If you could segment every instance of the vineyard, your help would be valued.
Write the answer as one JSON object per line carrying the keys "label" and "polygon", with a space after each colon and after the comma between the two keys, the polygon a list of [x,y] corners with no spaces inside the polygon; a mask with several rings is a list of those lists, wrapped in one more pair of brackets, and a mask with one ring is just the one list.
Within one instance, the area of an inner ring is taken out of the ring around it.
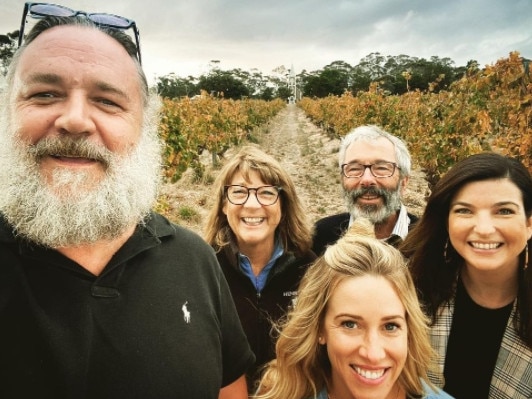
{"label": "vineyard", "polygon": [[279,99],[271,102],[249,99],[237,101],[214,97],[202,92],[202,95],[192,99],[187,97],[180,100],[164,99],[161,122],[159,129],[161,136],[166,144],[165,151],[165,177],[171,181],[177,181],[188,168],[193,168],[200,177],[203,170],[203,165],[200,161],[200,157],[204,151],[210,152],[214,165],[231,146],[237,146],[244,141],[253,140],[252,133],[254,129],[265,123],[275,115],[285,106],[284,101]]}
{"label": "vineyard", "polygon": [[[379,88],[379,83],[375,82],[367,92],[361,92],[356,95],[331,96],[320,99],[303,98],[298,104],[317,126],[321,127],[334,138],[340,138],[354,127],[365,124],[376,124],[401,137],[408,143],[414,160],[425,173],[430,185],[434,184],[445,171],[458,160],[481,151],[492,150],[516,157],[532,170],[532,84],[529,63],[516,53],[511,53],[507,59],[502,59],[482,70],[472,72],[453,84],[449,90],[421,92],[413,91],[400,96],[388,95]],[[187,168],[192,167],[201,176],[202,166],[198,159],[204,151],[209,151],[214,164],[231,147],[253,138],[252,132],[257,127],[264,124],[279,112],[286,105],[280,100],[270,102],[249,99],[237,101],[214,97],[204,94],[195,99],[165,100],[160,131],[166,143],[166,178],[176,182]]]}
{"label": "vineyard", "polygon": [[[286,104],[281,100],[270,102],[259,100],[229,100],[204,94],[196,99],[165,100],[160,131],[166,143],[166,174],[167,182],[159,203],[159,209],[173,220],[192,224],[196,230],[208,207],[209,186],[219,169],[216,164],[241,144],[250,141],[258,143],[283,163],[294,177],[304,196],[312,219],[343,209],[343,201],[340,194],[336,155],[340,138],[353,128],[363,124],[376,124],[401,137],[407,142],[413,157],[415,174],[422,173],[422,178],[416,175],[407,201],[417,214],[422,210],[424,196],[447,169],[458,160],[475,153],[491,150],[517,157],[532,171],[532,84],[528,62],[513,52],[507,59],[502,59],[481,71],[469,74],[446,91],[410,92],[400,96],[393,96],[382,92],[377,81],[368,92],[318,99],[303,98],[296,106]],[[298,134],[289,133],[295,129]]]}
{"label": "vineyard", "polygon": [[365,124],[376,124],[401,137],[408,143],[413,159],[424,172],[431,186],[458,160],[481,151],[495,151],[518,158],[532,171],[532,82],[528,60],[523,60],[518,53],[511,53],[508,59],[501,59],[496,64],[469,75],[454,83],[448,91],[432,92],[409,92],[400,96],[391,96],[379,90],[378,82],[373,84],[370,90],[354,96],[347,94],[340,97],[331,97],[315,100],[304,98],[298,104],[313,121],[334,137],[341,137],[354,127]]}

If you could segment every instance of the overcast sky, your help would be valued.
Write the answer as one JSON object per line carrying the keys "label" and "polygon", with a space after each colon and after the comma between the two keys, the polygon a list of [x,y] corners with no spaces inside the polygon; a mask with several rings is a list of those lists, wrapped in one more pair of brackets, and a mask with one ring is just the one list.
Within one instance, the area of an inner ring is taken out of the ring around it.
{"label": "overcast sky", "polygon": [[[179,76],[198,76],[208,71],[211,60],[218,60],[220,69],[240,68],[249,71],[256,69],[268,75],[279,66],[294,67],[295,72],[318,70],[338,59],[355,66],[368,54],[377,52],[385,56],[405,55],[428,59],[432,56],[447,57],[454,61],[456,66],[466,65],[469,60],[477,60],[481,66],[495,63],[498,59],[507,57],[510,51],[519,51],[523,57],[532,58],[532,0],[232,0],[65,0],[58,3],[77,10],[114,13],[135,20],[140,30],[144,69],[150,81],[173,72]],[[0,0],[0,33],[4,34],[19,29],[24,0]]]}

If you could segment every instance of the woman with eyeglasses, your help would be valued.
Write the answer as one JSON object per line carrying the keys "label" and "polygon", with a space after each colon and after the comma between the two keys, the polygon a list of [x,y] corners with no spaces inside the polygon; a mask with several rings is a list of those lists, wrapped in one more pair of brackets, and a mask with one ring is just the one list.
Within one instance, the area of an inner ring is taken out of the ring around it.
{"label": "woman with eyeglasses", "polygon": [[217,178],[214,187],[213,205],[207,220],[204,238],[214,249],[229,285],[245,332],[256,357],[255,367],[248,373],[248,387],[250,391],[254,390],[254,382],[258,379],[257,370],[274,356],[274,340],[271,334],[272,321],[277,321],[293,305],[299,282],[307,267],[316,258],[311,249],[311,225],[307,219],[304,207],[297,195],[293,181],[278,161],[255,146],[245,146],[225,164]]}

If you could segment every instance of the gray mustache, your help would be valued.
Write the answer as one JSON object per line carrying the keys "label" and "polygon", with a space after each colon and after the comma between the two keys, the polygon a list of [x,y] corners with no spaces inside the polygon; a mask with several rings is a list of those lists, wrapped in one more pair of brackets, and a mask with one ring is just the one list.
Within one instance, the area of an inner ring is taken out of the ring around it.
{"label": "gray mustache", "polygon": [[37,160],[50,156],[59,157],[70,157],[85,158],[97,161],[109,166],[112,159],[113,155],[108,149],[94,144],[85,139],[74,139],[70,137],[55,137],[53,138],[46,138],[41,140],[28,148],[28,152]]}
{"label": "gray mustache", "polygon": [[378,196],[385,197],[387,196],[387,192],[386,190],[375,187],[371,187],[367,188],[363,188],[355,189],[350,192],[350,197],[354,200],[355,200],[362,196],[367,194],[372,195]]}

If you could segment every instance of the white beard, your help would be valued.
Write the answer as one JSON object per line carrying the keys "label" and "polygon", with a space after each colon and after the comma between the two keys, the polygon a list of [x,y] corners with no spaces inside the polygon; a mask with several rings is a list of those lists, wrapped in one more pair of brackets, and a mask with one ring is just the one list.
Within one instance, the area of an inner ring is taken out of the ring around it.
{"label": "white beard", "polygon": [[104,148],[92,148],[105,156],[105,172],[100,181],[94,182],[95,178],[90,173],[61,169],[56,169],[46,183],[39,167],[39,157],[34,155],[31,146],[16,139],[16,128],[8,123],[7,111],[4,107],[0,125],[0,210],[19,235],[35,243],[54,248],[94,243],[98,241],[116,238],[129,228],[142,221],[150,211],[156,199],[160,178],[161,144],[157,136],[157,123],[153,118],[154,112],[148,111],[139,143],[126,155],[116,155]]}

